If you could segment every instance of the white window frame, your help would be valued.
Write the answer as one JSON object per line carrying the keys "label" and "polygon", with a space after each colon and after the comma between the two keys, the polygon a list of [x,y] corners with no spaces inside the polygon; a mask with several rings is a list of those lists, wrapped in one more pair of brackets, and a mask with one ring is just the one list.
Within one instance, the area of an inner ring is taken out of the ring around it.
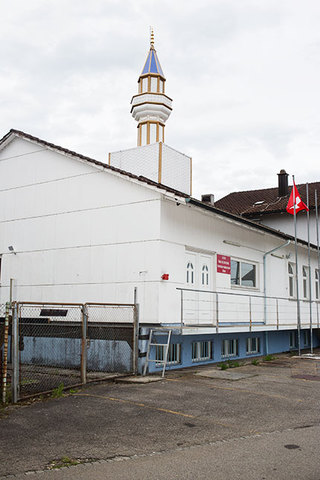
{"label": "white window frame", "polygon": [[260,352],[260,337],[248,337],[246,341],[246,354],[259,354]]}
{"label": "white window frame", "polygon": [[303,289],[303,298],[305,299],[309,299],[309,268],[306,266],[302,266],[302,271]]}
{"label": "white window frame", "polygon": [[[288,290],[289,298],[296,298],[296,277],[295,264],[291,262],[288,262],[288,269],[287,267],[288,275]],[[291,272],[290,270],[291,268]]]}
{"label": "white window frame", "polygon": [[[181,344],[179,343],[170,343],[169,345],[167,361],[167,365],[181,364]],[[164,362],[164,352],[166,347],[162,345],[157,345],[156,348],[155,356],[156,364],[157,367],[161,367],[163,365],[159,362]],[[157,363],[158,360],[159,363]]]}
{"label": "white window frame", "polygon": [[304,330],[303,333],[304,347],[310,346],[311,341],[310,343],[311,337],[310,330]]}
{"label": "white window frame", "polygon": [[290,332],[289,333],[289,348],[292,349],[297,349],[298,340],[297,337],[297,333],[296,331],[292,331]]}
{"label": "white window frame", "polygon": [[[244,260],[236,258],[231,258],[231,272],[232,270],[232,262],[237,262],[239,265],[239,283],[232,283],[232,277],[230,274],[230,280],[231,286],[232,288],[251,289],[258,289],[258,264],[252,261],[248,260]],[[255,277],[253,286],[250,286],[242,284],[242,265],[245,264],[250,265],[254,267]]]}
{"label": "white window frame", "polygon": [[[192,342],[192,362],[197,362],[209,360],[212,358],[212,342],[210,341],[199,341],[195,342]],[[207,352],[207,356],[203,354],[204,348]]]}
{"label": "white window frame", "polygon": [[235,339],[226,339],[222,340],[221,347],[221,358],[226,358],[237,357],[239,353],[239,343],[238,339],[234,338]]}
{"label": "white window frame", "polygon": [[190,261],[189,260],[187,264],[186,281],[187,279],[186,283],[190,285],[194,285],[195,283],[195,269],[193,263]]}
{"label": "white window frame", "polygon": [[209,285],[209,268],[207,264],[203,264],[202,266],[201,273],[201,286],[208,287]]}

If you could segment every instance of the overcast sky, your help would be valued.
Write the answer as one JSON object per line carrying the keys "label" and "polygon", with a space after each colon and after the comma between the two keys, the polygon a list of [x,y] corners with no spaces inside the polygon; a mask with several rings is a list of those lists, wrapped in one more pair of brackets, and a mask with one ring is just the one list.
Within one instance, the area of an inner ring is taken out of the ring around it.
{"label": "overcast sky", "polygon": [[277,186],[277,172],[282,168],[295,175],[297,183],[320,181],[320,2],[316,0],[100,0],[2,0],[0,22],[0,136],[5,135],[12,127],[105,162],[108,152],[136,146],[136,123],[130,114],[130,102],[137,89],[137,82],[149,49],[149,26],[153,25],[155,32],[155,47],[167,81],[166,92],[173,100],[173,111],[166,125],[166,143],[193,158],[194,195],[198,197],[203,193],[214,193],[217,199],[231,191]]}

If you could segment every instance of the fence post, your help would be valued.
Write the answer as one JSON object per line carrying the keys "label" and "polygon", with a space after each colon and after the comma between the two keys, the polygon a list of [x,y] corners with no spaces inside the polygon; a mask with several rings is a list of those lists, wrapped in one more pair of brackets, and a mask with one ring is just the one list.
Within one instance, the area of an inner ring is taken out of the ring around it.
{"label": "fence post", "polygon": [[249,296],[249,315],[250,326],[249,328],[251,333],[252,329],[252,311],[251,300],[251,296]]}
{"label": "fence post", "polygon": [[276,300],[276,307],[277,323],[277,330],[279,330],[279,310],[278,301],[278,297]]}
{"label": "fence post", "polygon": [[18,308],[18,304],[14,302],[13,307],[12,334],[12,402],[17,403],[19,399],[19,327]]}
{"label": "fence post", "polygon": [[135,287],[134,292],[134,312],[133,324],[134,322],[133,328],[133,353],[132,351],[133,357],[133,372],[136,376],[138,373],[138,368],[139,346],[139,305],[137,302],[137,287]]}
{"label": "fence post", "polygon": [[5,316],[4,333],[4,341],[3,346],[4,344],[3,355],[2,377],[2,401],[5,405],[7,398],[7,375],[8,353],[8,344],[9,322],[9,312],[10,304],[8,301],[6,304]]}
{"label": "fence post", "polygon": [[88,318],[88,309],[86,304],[84,304],[81,309],[82,315],[82,333],[81,354],[81,382],[82,384],[86,384],[87,380],[87,340]]}

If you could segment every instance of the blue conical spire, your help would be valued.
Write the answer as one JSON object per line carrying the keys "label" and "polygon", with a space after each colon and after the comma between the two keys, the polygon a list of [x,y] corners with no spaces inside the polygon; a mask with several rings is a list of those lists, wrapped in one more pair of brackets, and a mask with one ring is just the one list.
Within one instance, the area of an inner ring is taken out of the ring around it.
{"label": "blue conical spire", "polygon": [[155,49],[154,48],[154,36],[153,31],[152,29],[151,36],[150,45],[150,49],[143,69],[141,75],[144,75],[150,73],[157,74],[165,78]]}

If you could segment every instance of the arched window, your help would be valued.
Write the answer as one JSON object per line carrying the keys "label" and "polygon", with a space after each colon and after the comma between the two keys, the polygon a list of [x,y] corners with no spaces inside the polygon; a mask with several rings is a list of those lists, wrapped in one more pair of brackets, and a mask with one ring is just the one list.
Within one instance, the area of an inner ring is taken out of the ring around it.
{"label": "arched window", "polygon": [[289,286],[289,297],[294,297],[295,295],[295,278],[294,265],[290,263],[288,263],[288,268]]}
{"label": "arched window", "polygon": [[202,286],[208,286],[209,284],[209,270],[207,265],[203,265],[202,267],[201,280]]}
{"label": "arched window", "polygon": [[194,268],[192,263],[190,262],[188,262],[187,267],[187,284],[194,284]]}

